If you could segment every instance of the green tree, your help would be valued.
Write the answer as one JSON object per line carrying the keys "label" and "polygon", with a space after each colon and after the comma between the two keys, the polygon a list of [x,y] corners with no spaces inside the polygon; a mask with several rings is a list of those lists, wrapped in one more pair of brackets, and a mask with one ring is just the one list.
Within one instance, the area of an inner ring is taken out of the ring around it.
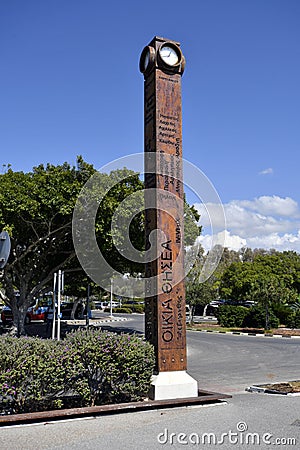
{"label": "green tree", "polygon": [[194,207],[193,205],[189,205],[186,201],[186,199],[184,199],[184,242],[185,246],[190,246],[194,244],[197,237],[200,235],[202,226],[199,227],[197,224],[200,218],[200,216],[198,212]]}
{"label": "green tree", "polygon": [[[83,186],[96,172],[93,166],[85,162],[82,157],[78,157],[76,166],[71,166],[67,163],[56,166],[50,164],[37,166],[30,173],[15,172],[10,168],[0,176],[0,230],[7,230],[11,237],[11,253],[8,263],[0,273],[0,280],[5,293],[1,290],[0,295],[13,310],[15,333],[24,334],[24,319],[27,309],[36,297],[52,287],[53,274],[60,269],[66,270],[66,283],[69,295],[77,295],[81,292],[86,292],[87,279],[80,267],[75,254],[72,238],[72,220],[74,207]],[[114,244],[116,240],[120,246],[124,245],[124,233],[118,231],[118,226],[113,236],[111,225],[114,214],[120,204],[121,217],[131,221],[130,232],[133,246],[142,251],[144,247],[144,224],[142,212],[131,217],[132,194],[143,190],[144,186],[137,173],[124,168],[107,174],[98,174],[98,182],[92,194],[96,200],[102,198],[99,206],[95,224],[97,242],[106,260],[114,269],[124,273],[137,273],[143,271],[143,265],[138,262],[133,262],[120,254],[119,250]],[[186,228],[189,239],[195,239],[200,230],[196,225],[197,216],[191,208],[186,214]],[[129,204],[123,202],[128,196]],[[108,277],[104,272],[102,277]]]}
{"label": "green tree", "polygon": [[5,291],[4,301],[12,308],[15,328],[18,334],[24,334],[24,318],[28,307],[39,294],[50,287],[54,272],[61,268],[68,266],[75,257],[72,241],[71,231],[72,213],[76,199],[82,186],[94,172],[93,167],[85,162],[79,157],[75,168],[66,163],[58,166],[49,165],[36,167],[29,173],[15,172],[10,168],[5,174],[0,175],[0,228],[9,231],[11,238],[11,254],[8,262],[1,274],[1,281]]}
{"label": "green tree", "polygon": [[289,305],[295,301],[299,292],[299,270],[300,256],[294,252],[278,252],[272,249],[271,251],[257,252],[253,254],[252,260],[248,258],[245,262],[241,261],[232,263],[224,272],[221,279],[220,290],[224,297],[238,301],[249,300],[253,300],[264,306],[266,313],[266,328],[269,329],[269,312],[271,307],[280,303]]}
{"label": "green tree", "polygon": [[[4,301],[12,308],[14,319],[15,330],[17,334],[24,334],[24,318],[28,307],[39,294],[46,290],[51,289],[53,274],[60,269],[65,269],[69,274],[67,283],[72,286],[72,276],[76,283],[72,290],[79,290],[80,277],[86,288],[86,279],[82,270],[80,274],[73,269],[80,269],[74,250],[72,238],[72,216],[75,203],[83,186],[95,172],[93,166],[86,164],[80,156],[75,167],[66,163],[58,166],[51,165],[35,167],[31,173],[15,172],[11,169],[0,176],[0,229],[5,229],[10,233],[12,246],[10,258],[1,275],[1,282],[5,292]],[[118,250],[114,249],[110,229],[111,218],[118,203],[122,201],[126,195],[144,187],[136,173],[123,168],[121,178],[119,171],[101,175],[103,193],[109,177],[119,177],[123,180],[117,185],[105,196],[98,213],[96,224],[96,232],[101,249],[108,259],[118,267],[124,265],[123,259],[118,254]],[[137,222],[133,225],[135,229],[134,237],[144,233],[141,224]]]}
{"label": "green tree", "polygon": [[292,291],[284,286],[282,282],[278,278],[270,275],[267,279],[262,278],[256,281],[249,293],[249,298],[256,299],[261,306],[265,309],[265,329],[268,330],[270,329],[270,313],[273,305],[282,304],[288,300],[292,300],[292,298],[295,298]]}
{"label": "green tree", "polygon": [[294,252],[278,252],[274,250],[264,254],[259,253],[254,256],[252,261],[241,261],[232,263],[223,273],[220,285],[220,291],[222,296],[236,300],[243,300],[249,297],[250,291],[253,291],[253,286],[261,279],[269,280],[270,278],[278,280],[278,284],[288,290],[280,292],[284,298],[293,300],[290,291],[300,293],[299,284],[300,255]]}
{"label": "green tree", "polygon": [[186,303],[192,307],[192,314],[194,310],[196,305],[200,305],[204,307],[212,301],[216,299],[218,295],[214,277],[212,276],[204,282],[199,281],[201,280],[200,275],[205,262],[204,248],[200,247],[198,255],[193,266],[189,272],[185,280],[186,298]]}

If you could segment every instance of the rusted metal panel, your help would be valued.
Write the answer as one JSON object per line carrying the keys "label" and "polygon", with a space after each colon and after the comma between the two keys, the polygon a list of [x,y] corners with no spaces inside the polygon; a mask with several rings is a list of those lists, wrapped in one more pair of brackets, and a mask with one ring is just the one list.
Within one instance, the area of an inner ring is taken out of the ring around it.
{"label": "rusted metal panel", "polygon": [[199,404],[213,403],[231,398],[231,395],[223,394],[207,391],[199,390],[198,397],[166,400],[148,400],[137,402],[104,405],[91,407],[77,408],[57,410],[45,411],[29,413],[8,415],[0,416],[0,426],[14,425],[18,424],[44,422],[62,419],[110,414],[140,411],[154,409],[185,406]]}
{"label": "rusted metal panel", "polygon": [[[156,292],[153,296],[146,299],[145,322],[146,338],[155,346],[157,361],[156,371],[169,371],[186,370],[186,335],[183,242],[183,219],[184,215],[183,204],[182,149],[182,111],[181,88],[181,74],[162,68],[157,61],[151,72],[145,76],[144,93],[145,172],[146,250],[149,246],[149,234],[159,228],[164,234],[164,238],[151,243],[156,247],[155,251],[160,255],[156,260],[147,264],[145,276],[158,278],[146,281],[146,288],[148,292]],[[159,47],[164,40],[158,37],[150,43],[158,53]],[[147,190],[151,190],[151,194],[147,195]],[[153,159],[149,160],[149,153]]]}

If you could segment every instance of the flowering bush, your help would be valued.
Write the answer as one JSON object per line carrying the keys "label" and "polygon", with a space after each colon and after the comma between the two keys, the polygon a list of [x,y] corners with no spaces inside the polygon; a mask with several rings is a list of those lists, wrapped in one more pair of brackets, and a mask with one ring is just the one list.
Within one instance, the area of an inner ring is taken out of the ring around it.
{"label": "flowering bush", "polygon": [[52,409],[63,406],[62,396],[72,387],[74,390],[74,384],[72,381],[80,365],[77,356],[62,343],[31,338],[23,337],[19,338],[9,337],[1,337],[0,342],[0,398],[2,405],[2,410],[17,413]]}
{"label": "flowering bush", "polygon": [[154,365],[154,355],[152,347],[135,336],[106,333],[96,330],[71,332],[63,341],[42,340],[38,338],[28,338],[0,337],[0,413],[21,413],[77,406],[83,406],[124,401],[132,401],[140,399],[147,394]]}
{"label": "flowering bush", "polygon": [[139,400],[147,395],[154,366],[154,354],[153,347],[148,343],[143,341],[135,335],[106,333],[96,330],[82,330],[67,335],[66,341],[78,356],[82,367],[82,379],[87,382],[89,391],[89,403],[93,405],[97,404],[126,402]]}

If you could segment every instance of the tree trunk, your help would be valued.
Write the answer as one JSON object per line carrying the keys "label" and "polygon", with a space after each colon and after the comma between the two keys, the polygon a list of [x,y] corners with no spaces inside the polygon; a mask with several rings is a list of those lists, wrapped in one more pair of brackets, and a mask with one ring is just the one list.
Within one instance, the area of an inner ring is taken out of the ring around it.
{"label": "tree trunk", "polygon": [[17,303],[16,301],[12,303],[13,323],[13,328],[11,333],[17,336],[25,335],[26,334],[25,329],[25,317],[27,309],[26,305],[23,304],[23,305],[19,307],[18,308]]}
{"label": "tree trunk", "polygon": [[266,318],[265,329],[268,330],[270,329],[269,320],[269,311],[268,304],[266,304]]}
{"label": "tree trunk", "polygon": [[73,320],[75,319],[75,315],[78,305],[80,301],[80,299],[79,298],[75,299],[72,310],[70,319]]}
{"label": "tree trunk", "polygon": [[10,300],[13,316],[13,327],[17,336],[21,336],[26,335],[25,326],[25,318],[28,308],[31,304],[33,299],[31,295],[27,293],[28,288],[25,282],[19,292],[19,296],[14,294],[14,298]]}

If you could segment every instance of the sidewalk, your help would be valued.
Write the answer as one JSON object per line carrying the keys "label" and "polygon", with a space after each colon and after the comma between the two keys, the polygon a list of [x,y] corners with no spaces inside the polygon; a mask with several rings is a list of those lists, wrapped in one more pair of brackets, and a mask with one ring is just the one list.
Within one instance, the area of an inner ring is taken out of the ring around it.
{"label": "sidewalk", "polygon": [[83,420],[71,420],[23,426],[16,426],[0,428],[0,440],[2,449],[17,450],[83,450],[107,449],[114,450],[134,450],[142,448],[147,450],[197,448],[202,449],[218,448],[229,450],[236,449],[249,450],[277,448],[299,448],[300,438],[299,398],[246,393],[236,395],[226,403],[214,406],[185,407],[151,411],[126,413],[87,418]]}

